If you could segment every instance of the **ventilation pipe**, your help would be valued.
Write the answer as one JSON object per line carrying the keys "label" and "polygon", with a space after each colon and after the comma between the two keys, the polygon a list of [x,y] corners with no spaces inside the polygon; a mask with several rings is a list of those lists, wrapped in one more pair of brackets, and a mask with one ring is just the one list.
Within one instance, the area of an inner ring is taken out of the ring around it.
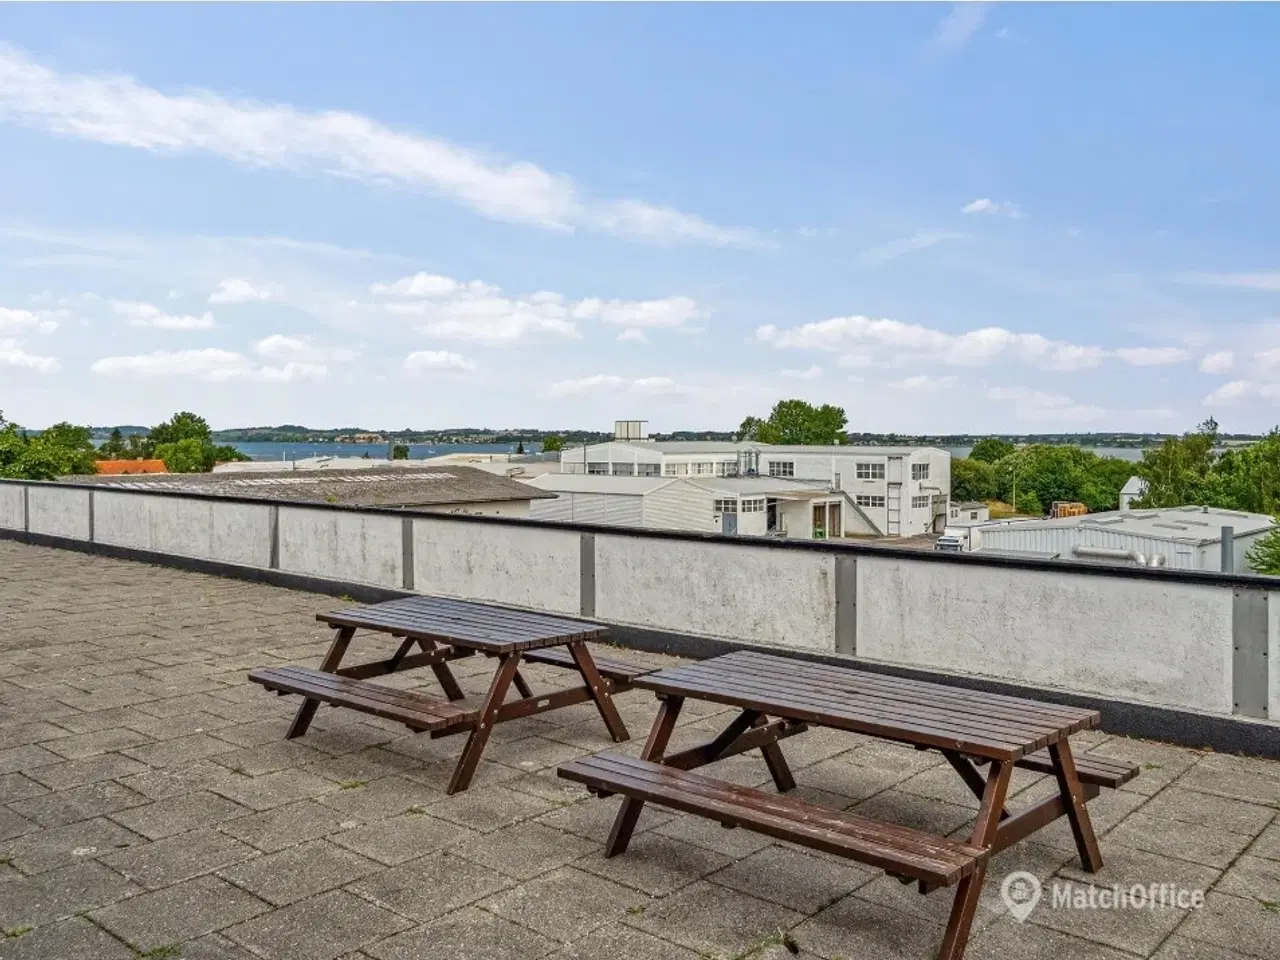
{"label": "ventilation pipe", "polygon": [[1111,560],[1123,562],[1130,562],[1138,566],[1162,567],[1167,560],[1163,554],[1153,554],[1150,558],[1138,551],[1113,548],[1079,545],[1072,548],[1072,554],[1078,557]]}

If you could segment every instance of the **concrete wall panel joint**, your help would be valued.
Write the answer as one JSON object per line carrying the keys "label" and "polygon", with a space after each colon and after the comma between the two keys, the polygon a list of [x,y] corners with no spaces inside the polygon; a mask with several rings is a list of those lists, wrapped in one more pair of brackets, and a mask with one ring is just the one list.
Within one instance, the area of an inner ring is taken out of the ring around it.
{"label": "concrete wall panel joint", "polygon": [[835,616],[835,651],[840,654],[857,655],[857,559],[851,556],[836,556],[834,563]]}
{"label": "concrete wall panel joint", "polygon": [[595,555],[595,535],[583,533],[580,538],[580,614],[585,617],[596,617],[596,578]]}
{"label": "concrete wall panel joint", "polygon": [[1269,718],[1269,667],[1268,658],[1269,594],[1263,590],[1239,587],[1233,590],[1232,625],[1232,670],[1233,714],[1261,719]]}
{"label": "concrete wall panel joint", "polygon": [[413,524],[413,519],[407,517],[402,520],[402,553],[403,589],[410,591],[415,589],[414,537]]}

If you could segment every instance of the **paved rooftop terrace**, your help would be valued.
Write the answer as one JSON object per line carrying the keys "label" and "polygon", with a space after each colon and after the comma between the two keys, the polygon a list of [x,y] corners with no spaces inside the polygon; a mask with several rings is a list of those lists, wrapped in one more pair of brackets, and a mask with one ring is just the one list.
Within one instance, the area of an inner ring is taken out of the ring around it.
{"label": "paved rooftop terrace", "polygon": [[[322,709],[305,739],[282,739],[297,698],[278,698],[245,681],[250,668],[286,662],[317,663],[330,633],[312,615],[340,604],[325,597],[0,540],[0,959],[125,960],[139,956],[199,960],[439,960],[780,958],[929,958],[939,946],[951,893],[922,896],[874,870],[648,806],[629,853],[606,862],[600,851],[618,800],[597,800],[554,776],[555,764],[610,746],[593,707],[585,705],[498,727],[471,791],[447,799],[442,790],[461,744],[453,737],[434,741],[352,711]],[[1089,804],[1108,865],[1098,876],[1080,875],[1065,820],[994,860],[967,955],[971,960],[1273,959],[1280,956],[1280,763],[1206,753],[1098,734],[1072,740],[1145,765],[1138,780]],[[928,829],[965,832],[977,805],[940,757],[846,734],[814,731],[783,743],[806,798]],[[1012,920],[999,898],[999,880],[1017,868],[1056,884],[1169,884],[1208,891],[1203,910],[1053,910],[1045,899],[1024,924]],[[642,740],[655,712],[652,696],[636,690],[618,699],[633,736]],[[755,785],[769,780],[760,758],[743,756],[718,763],[712,774]],[[684,738],[718,728],[711,705],[689,703]],[[491,665],[463,660],[455,667],[469,693],[478,693]],[[1041,777],[1018,771],[1012,804],[1044,795]],[[431,676],[396,678],[411,687]]]}

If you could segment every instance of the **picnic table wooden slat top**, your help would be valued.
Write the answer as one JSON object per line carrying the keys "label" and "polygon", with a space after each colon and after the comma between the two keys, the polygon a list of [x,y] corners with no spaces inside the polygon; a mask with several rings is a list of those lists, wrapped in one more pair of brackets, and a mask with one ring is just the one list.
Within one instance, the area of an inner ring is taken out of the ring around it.
{"label": "picnic table wooden slat top", "polygon": [[558,616],[442,598],[421,596],[404,598],[383,603],[353,607],[317,615],[317,619],[332,626],[374,630],[411,638],[436,640],[493,653],[509,653],[565,644],[575,641],[599,639],[607,635],[607,628],[597,623]]}
{"label": "picnic table wooden slat top", "polygon": [[1101,718],[1099,712],[873,673],[864,670],[781,657],[754,651],[739,651],[711,659],[654,672],[636,679],[635,686],[661,693],[731,704],[777,716],[1000,760],[1018,760],[1078,731],[1097,726]]}

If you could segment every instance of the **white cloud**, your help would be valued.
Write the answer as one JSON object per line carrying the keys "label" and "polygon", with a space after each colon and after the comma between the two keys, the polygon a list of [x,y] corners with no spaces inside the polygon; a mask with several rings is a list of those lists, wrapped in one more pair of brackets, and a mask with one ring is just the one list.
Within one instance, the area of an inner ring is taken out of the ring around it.
{"label": "white cloud", "polygon": [[1252,290],[1271,293],[1280,292],[1280,272],[1239,272],[1235,273],[1188,273],[1180,275],[1177,279],[1184,283],[1231,288]]}
{"label": "white cloud", "polygon": [[938,24],[933,37],[934,46],[947,50],[958,50],[964,47],[980,29],[986,18],[989,8],[989,4],[973,2],[954,3],[951,10]]}
{"label": "white cloud", "polygon": [[115,314],[128,318],[130,326],[172,330],[206,330],[214,328],[216,324],[213,314],[207,311],[201,315],[171,315],[152,304],[144,302],[111,300],[110,305]]}
{"label": "white cloud", "polygon": [[430,297],[445,296],[454,293],[460,286],[453,278],[420,272],[390,284],[382,283],[375,283],[370,288],[373,293],[379,295]]}
{"label": "white cloud", "polygon": [[1093,422],[1105,416],[1107,412],[1104,408],[1094,405],[1078,404],[1068,396],[1039,391],[1023,386],[1008,387],[994,387],[987,390],[987,398],[994,401],[1009,403],[1013,406],[1015,418],[1021,421],[1039,423],[1078,424]]}
{"label": "white cloud", "polygon": [[816,364],[804,369],[785,369],[780,371],[780,375],[785,378],[803,380],[813,380],[821,378],[823,374],[822,368]]}
{"label": "white cloud", "polygon": [[862,251],[858,256],[859,261],[868,264],[876,264],[888,262],[915,251],[923,250],[948,241],[967,239],[969,235],[964,233],[932,230],[918,232],[911,236],[893,240],[883,245]]}
{"label": "white cloud", "polygon": [[346,362],[352,360],[357,356],[357,352],[348,348],[317,345],[309,336],[292,337],[279,334],[275,334],[253,343],[253,352],[263,359],[287,365],[291,364],[311,367],[323,376],[327,376],[330,364]]}
{"label": "white cloud", "polygon": [[270,288],[254,286],[248,279],[238,277],[224,280],[219,283],[218,289],[209,296],[209,303],[240,303],[271,300],[276,295]]}
{"label": "white cloud", "polygon": [[950,375],[938,377],[926,375],[917,375],[898,380],[889,382],[888,387],[909,392],[922,393],[936,392],[954,387],[958,384],[958,378]]}
{"label": "white cloud", "polygon": [[987,198],[980,198],[972,201],[961,208],[961,213],[966,215],[979,214],[1007,216],[1012,219],[1019,219],[1023,214],[1017,205],[1006,202],[997,202]]}
{"label": "white cloud", "polygon": [[1254,359],[1258,365],[1265,369],[1270,370],[1280,365],[1280,348],[1273,348],[1268,350],[1259,352],[1254,355]]}
{"label": "white cloud", "polygon": [[688,297],[677,296],[657,300],[639,301],[602,300],[597,298],[589,298],[578,303],[573,310],[573,316],[577,319],[593,319],[630,328],[664,328],[679,327],[687,321],[697,319],[702,315],[697,303]]}
{"label": "white cloud", "polygon": [[[924,354],[951,366],[978,366],[987,364],[1005,354],[1046,369],[1068,371],[1096,367],[1107,353],[1100,347],[1074,344],[1053,340],[1038,334],[1015,333],[998,327],[985,328],[960,334],[952,334],[919,325],[887,319],[874,319],[863,316],[848,316],[807,323],[785,331],[771,324],[757,328],[756,339],[779,347],[836,351],[859,346],[916,355]],[[854,352],[841,361],[842,366],[870,366],[875,359],[864,352]]]}
{"label": "white cloud", "polygon": [[157,378],[176,377],[217,382],[244,380],[271,382],[287,382],[304,379],[324,379],[328,374],[327,368],[318,364],[290,362],[280,366],[261,365],[240,353],[217,348],[205,348],[192,350],[160,351],[140,355],[109,357],[95,361],[90,367],[92,372],[106,376],[136,378]]}
{"label": "white cloud", "polygon": [[[420,273],[392,283],[374,284],[374,293],[389,299],[379,300],[378,308],[394,315],[415,319],[418,332],[439,339],[500,345],[536,340],[578,338],[578,321],[589,320],[626,327],[629,332],[650,329],[688,329],[685,324],[706,314],[692,298],[678,296],[646,301],[607,300],[590,298],[574,302],[555,292],[543,291],[519,298],[504,297],[501,288],[478,281],[463,283],[444,276]],[[639,335],[624,332],[620,339],[637,340]]]}
{"label": "white cloud", "polygon": [[1246,398],[1255,392],[1256,388],[1253,382],[1245,380],[1237,380],[1223,384],[1205,397],[1203,403],[1209,406],[1225,406]]}
{"label": "white cloud", "polygon": [[753,231],[717,226],[692,215],[630,199],[596,202],[585,199],[569,176],[550,173],[531,162],[493,157],[443,140],[385,126],[370,117],[343,111],[307,111],[285,104],[230,99],[205,89],[170,95],[122,75],[62,73],[39,64],[17,49],[0,45],[0,115],[54,134],[160,153],[210,153],[244,166],[340,176],[370,183],[425,190],[464,205],[485,216],[563,230],[583,226],[656,242],[688,241],[718,245],[758,243]]}
{"label": "white cloud", "polygon": [[624,330],[618,334],[616,339],[621,342],[649,342],[645,330],[632,328]]}
{"label": "white cloud", "polygon": [[552,383],[545,391],[551,396],[574,396],[599,393],[636,395],[641,396],[666,396],[687,393],[688,388],[667,377],[650,377],[631,379],[615,375],[599,374],[576,379],[564,380]]}
{"label": "white cloud", "polygon": [[54,317],[66,317],[65,311],[32,311],[16,308],[0,307],[0,334],[24,331],[33,331],[43,334],[53,333],[58,327],[58,320]]}
{"label": "white cloud", "polygon": [[21,342],[11,338],[0,338],[0,367],[9,367],[32,370],[36,372],[46,374],[56,372],[60,367],[59,361],[52,357],[34,355],[26,352]]}
{"label": "white cloud", "polygon": [[424,350],[414,352],[408,355],[403,363],[404,369],[416,372],[439,371],[454,372],[469,372],[476,369],[476,363],[455,352]]}
{"label": "white cloud", "polygon": [[1115,355],[1125,362],[1135,366],[1157,366],[1170,365],[1185,362],[1191,358],[1191,354],[1184,349],[1172,347],[1153,348],[1145,347],[1136,348],[1120,348],[1115,351]]}
{"label": "white cloud", "polygon": [[1214,374],[1222,374],[1228,372],[1234,364],[1234,354],[1229,349],[1206,355],[1200,362],[1200,370],[1205,373]]}

